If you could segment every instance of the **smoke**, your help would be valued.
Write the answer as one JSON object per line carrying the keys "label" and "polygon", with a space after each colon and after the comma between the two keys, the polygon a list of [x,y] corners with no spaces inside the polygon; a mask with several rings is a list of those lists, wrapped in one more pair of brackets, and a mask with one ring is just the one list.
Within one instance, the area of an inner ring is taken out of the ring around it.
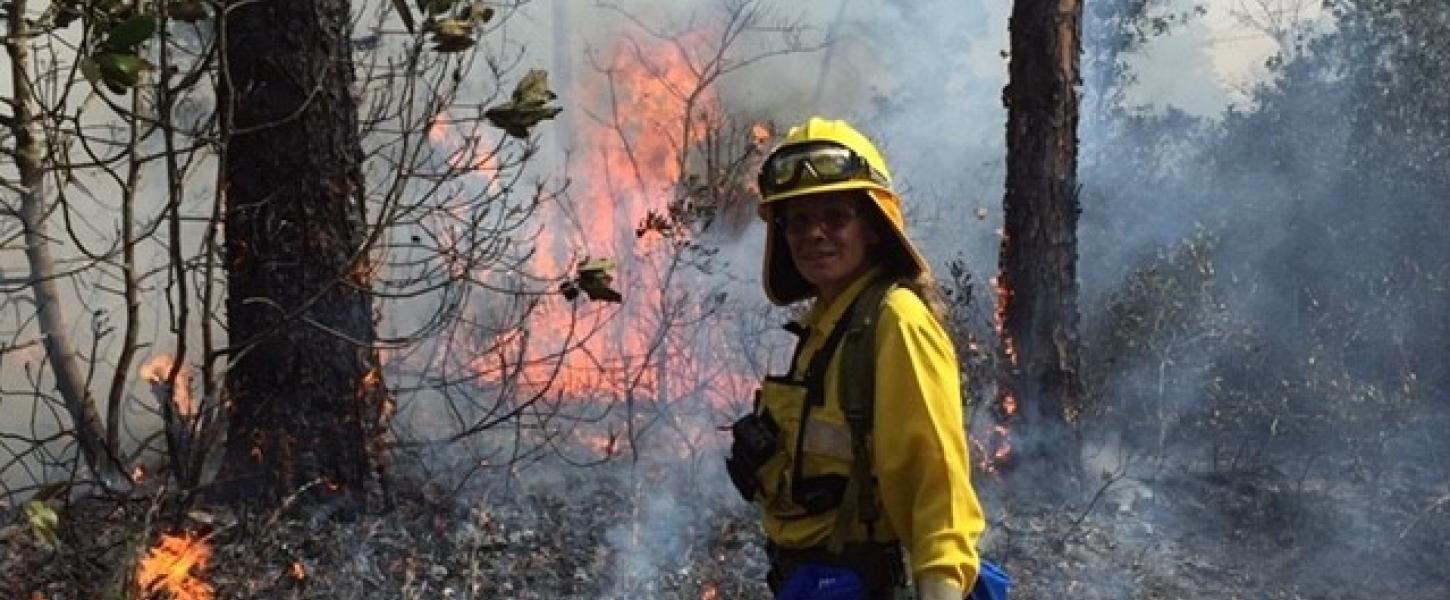
{"label": "smoke", "polygon": [[[692,556],[699,551],[700,538],[712,530],[711,524],[719,513],[720,500],[691,490],[684,483],[690,479],[686,473],[666,471],[656,482],[644,482],[650,467],[643,467],[628,475],[628,479],[616,483],[636,490],[637,505],[630,521],[609,528],[604,536],[614,558],[610,589],[601,596],[605,598],[625,598],[659,594],[651,592],[663,576],[687,567]],[[713,470],[708,475],[723,477],[723,473]]]}
{"label": "smoke", "polygon": [[[1295,60],[1248,84],[1229,65],[1252,62],[1224,30],[1223,2],[1142,42],[1120,43],[1112,16],[1146,4],[1160,16],[1185,11],[1178,4],[1119,0],[1089,4],[1081,141],[1081,300],[1088,360],[1103,422],[1116,426],[1090,455],[1094,471],[1120,471],[1126,460],[1154,453],[1186,462],[1131,471],[1131,483],[1113,489],[1116,507],[1172,496],[1166,473],[1216,473],[1251,467],[1270,474],[1293,470],[1301,484],[1285,512],[1314,523],[1298,531],[1320,547],[1423,543],[1401,517],[1419,498],[1393,498],[1376,508],[1377,491],[1404,477],[1443,480],[1446,449],[1427,419],[1443,418],[1450,373],[1436,364],[1447,339],[1443,310],[1445,242],[1435,229],[1450,213],[1424,198],[1445,197],[1443,126],[1431,101],[1410,95],[1413,63],[1378,71],[1366,56],[1395,59],[1391,44],[1372,36],[1294,49]],[[828,38],[829,47],[766,57],[721,78],[716,89],[725,111],[785,127],[816,114],[848,119],[878,141],[903,192],[911,234],[937,268],[960,259],[980,283],[996,270],[1003,168],[1008,2],[834,0],[808,3],[759,2],[771,24],[791,25],[806,45]],[[428,457],[437,472],[475,472],[481,462],[507,480],[511,464],[529,468],[530,486],[566,489],[575,481],[555,475],[569,467],[517,449],[541,445],[578,462],[610,457],[619,468],[598,470],[598,483],[622,490],[633,508],[604,534],[615,569],[599,591],[607,597],[626,596],[680,566],[680,559],[708,538],[708,523],[740,502],[719,468],[725,437],[716,430],[748,407],[751,380],[783,370],[793,339],[775,328],[789,313],[766,306],[759,283],[763,228],[752,219],[737,238],[719,237],[706,268],[687,268],[669,282],[676,294],[622,290],[647,327],[678,306],[699,309],[666,335],[674,362],[647,386],[600,387],[599,396],[629,391],[594,420],[541,420],[483,435],[466,449]],[[493,59],[515,73],[546,67],[566,113],[538,128],[541,153],[526,169],[527,178],[580,177],[584,158],[600,148],[578,135],[602,115],[579,91],[599,74],[597,61],[626,36],[650,38],[629,15],[662,28],[708,27],[734,0],[657,0],[594,4],[554,0],[529,3],[482,39]],[[486,395],[520,392],[482,385],[466,390],[477,413],[409,415],[419,432],[453,431],[490,413]],[[507,329],[532,300],[513,298],[507,307],[489,297],[475,325],[486,337]],[[465,300],[432,298],[384,316],[384,326],[406,330]],[[0,379],[7,392],[27,383],[26,350],[4,354]],[[464,86],[479,98],[504,97],[514,81],[479,76]],[[781,38],[764,29],[741,37],[738,51],[748,54],[780,46]],[[1176,514],[1157,522],[1161,538],[1192,530],[1193,514]],[[437,349],[427,360],[467,366],[473,347]],[[567,273],[568,243],[533,249],[543,256],[565,247],[550,278]],[[566,238],[581,225],[546,221],[532,227]],[[150,339],[162,339],[165,317],[144,316]],[[1399,121],[1367,121],[1361,106],[1372,104]],[[1410,570],[1400,553],[1388,553],[1384,564],[1396,574]],[[1323,552],[1298,570],[1304,575],[1337,557]],[[98,237],[112,237],[113,224],[92,216]],[[164,263],[165,255],[147,246],[146,266]],[[1421,121],[1395,113],[1405,106],[1421,106]],[[544,340],[551,324],[536,325],[528,334]],[[462,488],[473,493],[497,483],[472,481]],[[13,325],[17,340],[34,334],[29,325]],[[115,315],[116,305],[77,305]],[[3,278],[19,270],[6,254]],[[94,203],[95,215],[110,214],[109,204]],[[571,191],[598,182],[575,180]]]}
{"label": "smoke", "polygon": [[[571,175],[570,196],[581,221],[603,218],[617,228],[636,224],[619,220],[642,198],[658,209],[671,193],[654,185],[611,187],[613,203],[607,210],[587,200],[600,183],[589,161],[612,142],[591,134],[610,113],[599,105],[600,69],[620,44],[636,43],[661,65],[670,65],[668,44],[660,45],[630,15],[661,33],[680,34],[715,27],[730,8],[759,9],[760,29],[744,34],[730,51],[734,56],[760,56],[762,60],[723,75],[714,89],[723,111],[746,122],[769,121],[780,131],[815,114],[850,120],[879,143],[906,198],[911,233],[936,264],[965,259],[978,274],[994,269],[1004,112],[997,98],[1005,79],[1005,7],[992,2],[969,7],[947,1],[870,3],[855,1],[807,4],[703,0],[692,2],[628,2],[596,7],[547,3],[524,7],[514,39],[554,39],[554,44],[532,43],[523,63],[548,65],[569,119],[551,123],[543,140],[564,144],[563,165],[550,159],[533,168],[563,170]],[[759,284],[763,229],[752,217],[739,235],[706,234],[707,255],[688,255],[686,268],[665,271],[649,260],[620,258],[621,271],[655,265],[643,279],[626,278],[625,301],[615,316],[619,327],[664,333],[653,360],[667,367],[645,376],[641,387],[607,385],[586,397],[607,402],[608,409],[593,420],[539,423],[570,462],[611,457],[614,468],[592,470],[596,484],[623,492],[629,512],[603,533],[613,568],[597,592],[604,597],[646,597],[719,531],[710,525],[745,506],[720,469],[727,437],[717,429],[747,411],[754,385],[766,374],[783,372],[794,339],[779,328],[790,312],[769,307]],[[564,465],[547,459],[528,462],[532,489],[574,486],[568,478],[544,475]],[[503,450],[519,431],[486,432],[484,446]],[[645,245],[625,235],[616,238],[615,256],[626,257]],[[791,37],[807,48],[826,38],[833,44],[808,52],[773,53],[791,43]],[[610,349],[627,347],[628,333],[605,329]],[[650,109],[650,101],[623,106],[626,118]],[[704,310],[682,321],[677,318],[688,305]],[[615,98],[640,98],[623,87],[611,90]],[[615,357],[592,350],[589,354],[606,366]],[[599,235],[589,235],[591,249],[605,247]],[[961,215],[983,213],[963,226]],[[792,36],[779,36],[779,27],[791,27]]]}
{"label": "smoke", "polygon": [[[898,190],[902,191],[910,233],[938,268],[950,260],[964,259],[975,273],[994,271],[999,213],[1005,114],[999,98],[1006,79],[1006,4],[987,2],[846,2],[814,3],[815,12],[803,16],[806,28],[824,33],[833,43],[819,52],[778,57],[721,84],[726,104],[768,116],[783,128],[815,115],[846,119],[873,139],[886,157]],[[989,217],[963,222],[962,215],[976,214],[982,208]]]}
{"label": "smoke", "polygon": [[[1421,433],[1446,422],[1444,369],[1414,358],[1443,348],[1447,338],[1436,300],[1446,247],[1422,225],[1428,215],[1441,215],[1446,182],[1441,169],[1425,167],[1426,141],[1448,135],[1435,97],[1420,93],[1438,79],[1413,67],[1438,57],[1435,46],[1379,34],[1366,3],[1349,2],[1334,23],[1298,22],[1298,43],[1270,56],[1270,77],[1240,91],[1246,100],[1221,112],[1172,103],[1148,84],[1132,88],[1125,103],[1085,117],[1083,144],[1082,298],[1090,375],[1095,378],[1103,413],[1088,427],[1117,423],[1124,439],[1103,443],[1117,452],[1145,452],[1132,476],[1153,485],[1164,498],[1185,480],[1212,495],[1234,490],[1227,505],[1166,515],[1169,529],[1247,528],[1235,556],[1255,555],[1274,543],[1305,550],[1302,560],[1282,565],[1278,578],[1317,590],[1359,585],[1346,564],[1374,565],[1385,581],[1408,588],[1444,575],[1415,559],[1405,523],[1425,523],[1424,505],[1435,496],[1428,483],[1444,477],[1433,470],[1400,467],[1418,456],[1444,454],[1444,444]],[[1223,47],[1189,28],[1184,36],[1211,60]],[[1131,63],[1144,83],[1165,76],[1146,55]],[[1411,2],[1396,10],[1419,11],[1425,23],[1445,23],[1444,11]],[[1105,86],[1124,85],[1122,78],[1097,77]],[[1341,548],[1377,548],[1371,557]],[[1192,64],[1166,76],[1186,79]],[[1258,566],[1280,564],[1262,555]]]}
{"label": "smoke", "polygon": [[[1174,497],[1183,478],[1258,472],[1254,485],[1295,492],[1270,498],[1263,519],[1246,524],[1321,548],[1358,538],[1389,547],[1388,526],[1402,523],[1414,499],[1401,495],[1394,511],[1372,508],[1377,489],[1338,481],[1344,464],[1357,464],[1386,490],[1403,483],[1386,472],[1426,473],[1392,466],[1417,452],[1445,452],[1418,432],[1443,418],[1444,370],[1414,357],[1435,354],[1447,338],[1431,299],[1444,246],[1417,225],[1413,214],[1444,189],[1424,158],[1393,161],[1395,142],[1420,149],[1416,157],[1435,156],[1432,133],[1378,134],[1372,113],[1355,109],[1386,95],[1413,91],[1354,56],[1389,50],[1353,47],[1354,39],[1304,42],[1341,31],[1320,22],[1288,23],[1304,32],[1296,45],[1245,50],[1242,43],[1283,33],[1234,28],[1224,5],[1212,4],[1204,15],[1174,3],[1115,2],[1100,6],[1087,21],[1088,40],[1115,40],[1107,16],[1145,5],[1166,25],[1120,47],[1087,47],[1080,174],[1084,213],[1080,232],[1082,303],[1088,359],[1104,442],[1089,451],[1097,468],[1127,474],[1112,491],[1118,506]],[[817,113],[850,119],[878,141],[905,193],[912,233],[936,265],[962,258],[974,274],[995,272],[1005,114],[997,97],[1005,83],[1006,5],[933,2],[842,3],[812,6],[801,23],[836,40],[829,51],[774,57],[720,82],[724,106],[786,125]],[[757,295],[759,227],[721,251],[731,266],[733,297]],[[1154,515],[1158,536],[1193,530],[1194,513]],[[1324,551],[1290,573],[1305,578],[1344,556]],[[1411,571],[1398,552],[1378,563],[1399,576]],[[1225,506],[1218,523],[1226,528],[1245,525]],[[676,6],[685,13],[706,14],[711,2]],[[1411,180],[1387,185],[1384,169],[1398,170]],[[1410,122],[1423,130],[1445,132],[1441,122]],[[965,219],[982,208],[986,219]]]}

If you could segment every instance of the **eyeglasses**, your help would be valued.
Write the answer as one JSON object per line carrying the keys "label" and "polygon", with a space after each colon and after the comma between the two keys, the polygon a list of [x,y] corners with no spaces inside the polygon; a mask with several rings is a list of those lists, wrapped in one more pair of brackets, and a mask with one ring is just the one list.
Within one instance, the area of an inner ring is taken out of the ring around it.
{"label": "eyeglasses", "polygon": [[837,232],[849,224],[859,216],[858,209],[848,205],[826,207],[820,211],[806,212],[792,212],[778,216],[775,221],[780,228],[784,230],[787,235],[794,236],[804,235],[814,230],[818,224],[828,232]]}
{"label": "eyeglasses", "polygon": [[770,196],[791,191],[807,185],[820,185],[856,179],[870,180],[888,188],[890,183],[883,174],[872,167],[858,154],[845,146],[828,142],[818,142],[783,148],[771,156],[762,167],[758,182],[759,188],[763,195]]}

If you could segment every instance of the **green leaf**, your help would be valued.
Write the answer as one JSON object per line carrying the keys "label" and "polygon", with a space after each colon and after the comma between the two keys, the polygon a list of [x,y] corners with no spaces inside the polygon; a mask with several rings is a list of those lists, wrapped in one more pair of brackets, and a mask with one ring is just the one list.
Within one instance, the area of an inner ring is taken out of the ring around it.
{"label": "green leaf", "polygon": [[432,33],[432,40],[435,44],[434,50],[439,52],[446,53],[462,51],[472,46],[474,42],[472,35],[474,24],[470,21],[449,18],[429,22],[428,28]]}
{"label": "green leaf", "polygon": [[559,107],[546,105],[550,101],[557,98],[556,94],[548,88],[547,71],[536,69],[528,72],[513,90],[512,101],[489,108],[484,115],[493,125],[505,130],[509,135],[526,140],[530,134],[528,130],[544,120],[552,119],[563,110]]}
{"label": "green leaf", "polygon": [[157,22],[153,16],[141,14],[130,17],[111,28],[103,45],[112,51],[132,51],[139,44],[149,39],[156,32]]}
{"label": "green leaf", "polygon": [[125,89],[134,87],[139,83],[142,72],[154,68],[149,62],[135,54],[108,52],[95,55],[94,59],[97,64],[102,79],[109,89],[118,94],[125,93]]}
{"label": "green leaf", "polygon": [[52,548],[59,547],[59,541],[55,530],[58,524],[59,516],[49,505],[42,501],[30,500],[25,503],[24,510],[31,530],[36,539]]}
{"label": "green leaf", "polygon": [[610,287],[614,278],[612,271],[615,267],[614,262],[606,258],[586,259],[578,265],[578,275],[575,281],[577,287],[585,293],[590,300],[618,303],[622,301],[622,295]]}

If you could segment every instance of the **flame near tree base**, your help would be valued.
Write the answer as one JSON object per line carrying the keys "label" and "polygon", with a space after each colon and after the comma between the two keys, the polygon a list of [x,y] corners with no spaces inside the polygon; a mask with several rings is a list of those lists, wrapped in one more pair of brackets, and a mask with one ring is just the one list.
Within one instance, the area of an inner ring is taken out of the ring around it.
{"label": "flame near tree base", "polygon": [[179,534],[162,534],[157,543],[137,565],[134,582],[139,598],[166,598],[172,600],[211,600],[216,597],[212,586],[203,578],[213,552],[209,537],[190,532],[183,532]]}

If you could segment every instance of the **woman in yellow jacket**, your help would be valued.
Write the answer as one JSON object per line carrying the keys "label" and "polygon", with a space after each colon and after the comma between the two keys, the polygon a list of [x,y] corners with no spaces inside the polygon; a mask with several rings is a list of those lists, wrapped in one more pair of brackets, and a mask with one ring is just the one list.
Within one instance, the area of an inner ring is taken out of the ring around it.
{"label": "woman in yellow jacket", "polygon": [[[771,565],[769,584],[778,593],[809,565],[848,569],[861,579],[865,598],[891,598],[911,574],[921,600],[960,600],[973,585],[979,566],[976,544],[984,528],[984,516],[971,484],[960,391],[960,373],[953,346],[926,297],[931,285],[927,265],[905,234],[901,207],[884,160],[870,140],[843,121],[812,118],[792,130],[764,163],[760,177],[761,216],[768,222],[763,285],[770,300],[780,306],[815,299],[806,317],[786,327],[801,336],[788,374],[766,378],[754,413],[738,423],[728,467],[738,488],[761,506]],[[869,451],[876,503],[873,520],[839,518],[852,465],[852,433],[841,402],[841,338],[851,311],[870,309],[853,306],[866,288],[883,278],[899,283],[886,293],[876,322],[874,348],[875,385]]]}

